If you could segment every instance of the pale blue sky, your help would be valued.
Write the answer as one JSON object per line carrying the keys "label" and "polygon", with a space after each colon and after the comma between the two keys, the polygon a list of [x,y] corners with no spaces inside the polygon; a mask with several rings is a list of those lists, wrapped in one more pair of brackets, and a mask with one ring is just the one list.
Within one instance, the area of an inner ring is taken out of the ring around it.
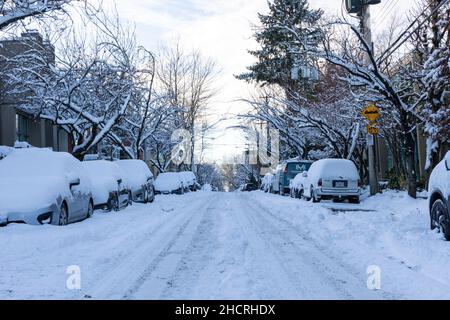
{"label": "pale blue sky", "polygon": [[[251,25],[258,22],[257,12],[266,11],[267,7],[266,0],[124,0],[115,2],[121,17],[135,24],[137,33],[138,41],[150,49],[154,49],[162,42],[168,42],[179,39],[186,48],[198,48],[206,55],[215,59],[223,71],[218,82],[221,92],[214,101],[214,109],[219,113],[229,110],[233,113],[238,113],[246,107],[240,103],[233,101],[248,94],[250,88],[240,81],[234,79],[233,75],[245,71],[245,67],[253,63],[253,58],[246,52],[256,44],[251,37],[252,33]],[[373,28],[377,31],[382,30],[384,25],[389,21],[394,14],[400,15],[405,13],[414,3],[410,0],[382,0],[381,4],[372,7]],[[327,14],[336,15],[341,13],[341,0],[310,0],[311,7],[324,9]],[[233,147],[220,145],[211,152],[216,158],[237,150]],[[234,141],[243,142],[234,132],[227,135],[220,140],[223,144],[229,144]],[[225,123],[223,127],[233,123]],[[114,0],[105,0],[110,2]]]}

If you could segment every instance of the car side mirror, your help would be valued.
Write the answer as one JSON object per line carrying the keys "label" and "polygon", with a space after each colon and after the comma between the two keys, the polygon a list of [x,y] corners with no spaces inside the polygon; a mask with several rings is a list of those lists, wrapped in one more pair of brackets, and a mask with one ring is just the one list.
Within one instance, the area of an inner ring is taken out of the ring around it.
{"label": "car side mirror", "polygon": [[307,178],[308,176],[307,172],[306,171],[302,173],[302,177]]}
{"label": "car side mirror", "polygon": [[80,183],[81,183],[79,178],[72,178],[71,180],[70,178],[69,185],[71,189],[72,187],[80,185]]}
{"label": "car side mirror", "polygon": [[122,179],[118,179],[117,182],[118,184],[122,184],[123,180],[122,182]]}

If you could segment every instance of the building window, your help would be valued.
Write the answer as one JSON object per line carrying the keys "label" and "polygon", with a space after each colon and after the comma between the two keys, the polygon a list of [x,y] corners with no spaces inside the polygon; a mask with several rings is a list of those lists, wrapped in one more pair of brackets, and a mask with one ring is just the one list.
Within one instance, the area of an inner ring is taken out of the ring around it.
{"label": "building window", "polygon": [[23,141],[28,142],[29,138],[29,119],[19,114],[16,114],[16,137],[18,141]]}

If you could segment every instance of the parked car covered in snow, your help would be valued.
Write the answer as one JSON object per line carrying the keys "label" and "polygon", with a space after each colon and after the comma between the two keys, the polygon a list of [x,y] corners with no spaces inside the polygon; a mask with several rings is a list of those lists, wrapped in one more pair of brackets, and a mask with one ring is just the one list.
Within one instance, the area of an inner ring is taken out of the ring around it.
{"label": "parked car covered in snow", "polygon": [[432,230],[439,228],[447,240],[450,240],[450,150],[441,162],[435,167],[430,176],[428,192],[428,199],[430,214],[431,228]]}
{"label": "parked car covered in snow", "polygon": [[279,164],[275,172],[272,182],[272,192],[277,193],[283,195],[290,193],[289,185],[291,180],[298,174],[308,170],[312,166],[313,161],[303,160],[289,160],[280,164]]}
{"label": "parked car covered in snow", "polygon": [[197,191],[198,188],[197,179],[195,175],[192,171],[184,171],[178,173],[183,177],[185,185],[185,189],[186,187],[191,191]]}
{"label": "parked car covered in snow", "polygon": [[154,178],[152,173],[147,165],[144,161],[140,160],[121,160],[113,162],[122,168],[125,173],[127,177],[128,183],[132,193],[132,200],[135,202],[140,202],[144,203],[153,202],[155,197],[154,182]]}
{"label": "parked car covered in snow", "polygon": [[132,201],[130,188],[124,171],[114,162],[103,160],[96,160],[83,162],[81,163],[88,173],[92,183],[92,191],[94,202],[94,208],[109,211],[118,211],[128,206]]}
{"label": "parked car covered in snow", "polygon": [[176,172],[167,172],[165,173],[160,173],[157,177],[154,184],[155,190],[155,194],[184,194],[185,191],[184,180],[180,174]]}
{"label": "parked car covered in snow", "polygon": [[24,222],[30,224],[40,224],[49,223],[55,225],[64,225],[91,217],[94,212],[91,181],[88,174],[79,161],[67,152],[54,152],[48,149],[30,148],[28,149],[16,149],[10,152],[7,157],[0,161],[0,224],[4,225],[11,222]]}
{"label": "parked car covered in snow", "polygon": [[263,178],[261,184],[261,190],[267,193],[267,192],[271,192],[272,182],[273,178],[273,174],[271,173],[267,173]]}
{"label": "parked car covered in snow", "polygon": [[305,198],[308,200],[312,199],[315,202],[319,202],[322,200],[332,199],[338,201],[342,201],[347,199],[352,203],[360,203],[360,191],[361,183],[358,171],[355,165],[352,161],[344,159],[323,159],[313,163],[307,173],[307,178],[305,183],[304,192]]}
{"label": "parked car covered in snow", "polygon": [[303,198],[304,194],[305,185],[307,180],[307,175],[308,177],[307,171],[304,171],[304,172],[297,174],[293,180],[291,180],[289,188],[290,188],[290,194],[292,198],[296,198],[298,199]]}

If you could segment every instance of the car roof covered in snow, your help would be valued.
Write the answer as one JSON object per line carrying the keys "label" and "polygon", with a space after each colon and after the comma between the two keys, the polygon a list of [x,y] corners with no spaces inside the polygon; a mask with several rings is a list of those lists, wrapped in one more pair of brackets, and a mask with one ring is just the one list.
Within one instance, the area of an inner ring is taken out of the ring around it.
{"label": "car roof covered in snow", "polygon": [[149,179],[153,178],[153,175],[146,163],[144,161],[135,159],[128,160],[120,160],[113,162],[122,168],[126,173],[129,184],[133,187],[139,187],[146,184]]}
{"label": "car roof covered in snow", "polygon": [[359,179],[359,174],[357,169],[355,165],[352,161],[345,159],[322,159],[313,163],[308,171],[308,178],[317,178],[325,176],[330,177],[340,177],[354,179],[356,180]]}
{"label": "car roof covered in snow", "polygon": [[178,189],[183,181],[182,177],[179,173],[175,172],[166,172],[164,173],[160,173],[157,177],[154,184],[156,190],[161,191],[174,191]]}
{"label": "car roof covered in snow", "polygon": [[62,152],[54,152],[48,149],[32,148],[26,149],[14,149],[7,157],[0,161],[0,212],[6,212],[11,210],[18,211],[26,211],[40,209],[46,207],[55,203],[57,197],[72,197],[69,185],[70,181],[75,178],[80,180],[80,185],[76,187],[83,192],[90,193],[92,188],[91,182],[88,175],[78,160],[68,153]]}

